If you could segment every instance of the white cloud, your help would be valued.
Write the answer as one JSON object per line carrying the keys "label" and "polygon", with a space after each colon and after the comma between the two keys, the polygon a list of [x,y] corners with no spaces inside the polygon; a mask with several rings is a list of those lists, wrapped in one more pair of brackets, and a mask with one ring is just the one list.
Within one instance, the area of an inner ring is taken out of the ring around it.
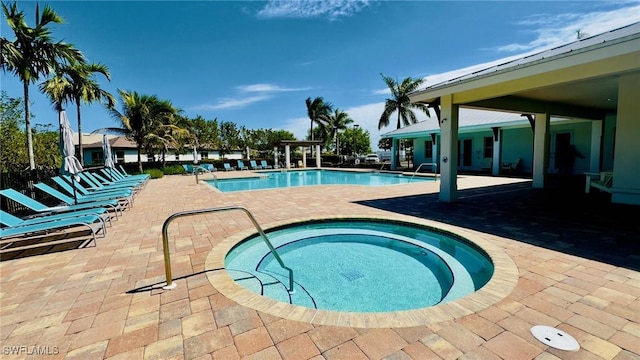
{"label": "white cloud", "polygon": [[335,20],[341,17],[350,16],[354,13],[358,12],[369,4],[368,0],[327,0],[323,1],[305,0],[292,1],[282,0],[271,0],[256,14],[261,18],[304,18],[325,17],[331,20]]}
{"label": "white cloud", "polygon": [[259,95],[255,96],[238,98],[225,98],[221,99],[218,103],[214,105],[210,105],[206,104],[195,107],[196,110],[209,110],[232,109],[237,109],[242,108],[254,103],[264,101],[272,97],[268,95]]}
{"label": "white cloud", "polygon": [[303,88],[284,88],[277,85],[262,83],[258,83],[260,84],[256,84],[236,86],[236,89],[242,92],[283,92],[302,91],[310,89],[309,87]]}
{"label": "white cloud", "polygon": [[586,13],[568,13],[555,15],[547,14],[537,14],[533,15],[517,24],[527,27],[536,27],[531,31],[537,34],[536,38],[526,43],[507,44],[496,48],[499,52],[532,51],[538,51],[557,46],[576,40],[578,31],[588,36],[602,33],[640,21],[640,4],[636,1],[622,5],[619,9],[604,11],[597,11]]}

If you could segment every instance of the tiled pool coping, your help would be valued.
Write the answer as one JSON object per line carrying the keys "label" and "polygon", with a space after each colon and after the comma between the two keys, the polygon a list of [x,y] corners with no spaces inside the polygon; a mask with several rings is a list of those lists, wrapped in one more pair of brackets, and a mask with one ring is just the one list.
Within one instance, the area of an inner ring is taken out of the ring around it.
{"label": "tiled pool coping", "polygon": [[[308,308],[285,303],[261,296],[239,285],[231,278],[226,270],[207,273],[208,279],[218,291],[239,304],[263,312],[286,319],[320,325],[342,326],[362,328],[380,328],[401,327],[425,325],[458,318],[480,311],[502,300],[512,292],[518,281],[518,270],[513,260],[500,248],[491,242],[493,236],[454,226],[429,220],[412,218],[407,216],[395,214],[388,216],[375,216],[357,217],[345,215],[337,215],[320,219],[317,217],[299,218],[272,223],[265,226],[264,230],[310,221],[338,219],[367,219],[399,221],[439,229],[462,237],[483,249],[494,263],[494,274],[488,283],[477,291],[460,299],[430,307],[412,310],[378,313],[343,312]],[[209,269],[224,269],[224,260],[227,253],[238,243],[257,232],[253,229],[249,229],[229,237],[213,248],[207,257],[205,266]]]}

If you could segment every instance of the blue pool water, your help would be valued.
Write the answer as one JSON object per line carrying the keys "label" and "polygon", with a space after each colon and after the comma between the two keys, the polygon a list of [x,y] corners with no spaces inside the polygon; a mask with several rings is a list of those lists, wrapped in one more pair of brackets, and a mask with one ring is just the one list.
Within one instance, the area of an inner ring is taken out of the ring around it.
{"label": "blue pool water", "polygon": [[433,179],[421,177],[412,177],[397,174],[345,171],[323,170],[297,170],[295,171],[283,171],[261,172],[259,177],[226,179],[214,180],[205,180],[211,185],[224,192],[242,191],[290,187],[320,185],[334,185],[338,184],[347,185],[356,185],[377,186],[384,185],[405,184],[410,182],[433,181]]}
{"label": "blue pool water", "polygon": [[249,238],[234,247],[226,256],[225,267],[235,281],[253,292],[281,301],[311,308],[356,312],[381,312],[417,309],[457,299],[475,291],[488,282],[493,273],[493,266],[487,255],[473,244],[424,227],[395,222],[355,219],[304,223],[268,232],[268,236],[286,265],[294,270],[295,292],[287,292],[288,272],[279,265],[260,236]]}

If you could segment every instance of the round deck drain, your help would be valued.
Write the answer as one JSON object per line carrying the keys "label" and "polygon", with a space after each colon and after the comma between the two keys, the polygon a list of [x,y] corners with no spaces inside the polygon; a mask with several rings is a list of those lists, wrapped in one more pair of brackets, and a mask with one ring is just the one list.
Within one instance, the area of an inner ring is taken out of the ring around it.
{"label": "round deck drain", "polygon": [[530,331],[535,338],[549,346],[558,349],[568,351],[578,351],[580,347],[579,343],[569,334],[561,330],[549,326],[537,325],[532,327]]}

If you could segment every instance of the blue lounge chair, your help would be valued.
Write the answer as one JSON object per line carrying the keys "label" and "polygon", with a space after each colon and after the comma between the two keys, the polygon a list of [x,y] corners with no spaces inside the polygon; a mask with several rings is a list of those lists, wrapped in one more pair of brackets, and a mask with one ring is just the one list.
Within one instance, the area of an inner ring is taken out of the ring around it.
{"label": "blue lounge chair", "polygon": [[[25,220],[19,218],[0,210],[0,223],[8,227],[0,228],[0,239],[4,240],[10,238],[50,233],[56,231],[66,230],[75,227],[86,227],[91,231],[92,239],[95,244],[96,234],[101,232],[102,237],[106,236],[106,227],[104,221],[97,215],[87,215],[75,217],[61,217],[57,215],[35,219]],[[64,242],[74,241],[65,238]],[[49,245],[52,243],[46,243],[42,245]],[[21,239],[15,239],[14,241],[23,240]]]}
{"label": "blue lounge chair", "polygon": [[76,190],[80,192],[82,195],[105,194],[123,196],[132,196],[135,194],[133,189],[126,189],[128,188],[120,189],[88,189],[81,184],[80,182],[76,182],[72,180],[70,176],[66,175],[62,175],[62,176],[53,177],[61,179],[69,184],[75,185]]}
{"label": "blue lounge chair", "polygon": [[[123,207],[130,205],[127,203],[121,202],[117,200],[83,201],[78,200],[78,206],[82,205],[89,207],[102,207],[112,209],[117,219],[118,212],[122,215]],[[46,184],[42,183],[37,183],[33,185],[39,190],[57,199],[66,205],[74,205],[74,200],[72,197],[68,196]]]}
{"label": "blue lounge chair", "polygon": [[248,170],[250,169],[246,166],[244,164],[242,160],[237,160],[237,168],[240,170]]}
{"label": "blue lounge chair", "polygon": [[110,169],[110,173],[109,177],[115,177],[115,179],[120,180],[133,180],[140,181],[144,187],[149,180],[150,180],[150,174],[130,175],[126,174],[126,172],[122,166],[120,166],[122,172],[120,172],[114,168]]}
{"label": "blue lounge chair", "polygon": [[132,175],[128,174],[122,165],[119,165],[120,170],[125,178],[140,179],[150,180],[150,175],[148,174],[144,174]]}
{"label": "blue lounge chair", "polygon": [[[136,183],[127,182],[117,183],[109,182],[105,184],[95,174],[88,172],[82,172],[78,175],[80,175],[81,179],[85,181],[89,186],[89,190],[93,190],[130,189],[135,192],[139,191],[138,184]],[[103,180],[107,180],[103,178]]]}
{"label": "blue lounge chair", "polygon": [[217,168],[212,164],[204,164],[201,166],[210,172],[214,172],[217,171]]}
{"label": "blue lounge chair", "polygon": [[42,203],[13,189],[5,189],[0,191],[0,195],[5,197],[30,209],[46,216],[51,217],[53,213],[67,217],[87,215],[93,214],[101,216],[103,220],[111,222],[111,217],[106,208],[100,208],[84,205],[75,205],[51,208]]}
{"label": "blue lounge chair", "polygon": [[[144,186],[144,182],[136,180],[110,180],[102,176],[96,172],[91,172],[87,174],[89,174],[93,179],[106,186],[112,185],[113,186],[117,185],[134,187],[135,189],[140,190]],[[104,175],[108,177],[108,172]]]}
{"label": "blue lounge chair", "polygon": [[67,192],[70,196],[75,196],[79,203],[82,202],[96,201],[111,200],[117,200],[128,203],[127,207],[128,206],[133,206],[133,194],[129,194],[127,195],[118,193],[102,192],[86,195],[77,190],[74,195],[74,188],[66,181],[59,177],[52,177],[51,179],[62,189]]}
{"label": "blue lounge chair", "polygon": [[223,164],[225,171],[230,171],[235,170],[235,168],[230,166],[230,164],[229,163],[225,163]]}
{"label": "blue lounge chair", "polygon": [[269,166],[266,160],[261,160],[261,165],[263,169],[273,169],[273,168],[270,164]]}
{"label": "blue lounge chair", "polygon": [[257,170],[262,169],[262,167],[261,165],[257,165],[256,161],[254,160],[250,160],[250,168],[253,170]]}

